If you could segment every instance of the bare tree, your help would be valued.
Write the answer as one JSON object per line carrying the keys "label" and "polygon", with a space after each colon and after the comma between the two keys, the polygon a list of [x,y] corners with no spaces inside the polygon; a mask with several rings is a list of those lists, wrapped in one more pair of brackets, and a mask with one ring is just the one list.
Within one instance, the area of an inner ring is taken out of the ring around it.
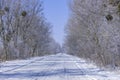
{"label": "bare tree", "polygon": [[29,0],[31,1],[25,0],[0,0],[1,7],[0,8],[0,37],[2,41],[4,53],[3,51],[2,55],[4,60],[14,59],[19,58],[25,58],[29,57],[45,55],[45,54],[49,54],[48,52],[48,48],[51,46],[48,46],[50,41],[51,33],[51,25],[47,22],[43,13],[43,5],[42,1],[34,0]]}
{"label": "bare tree", "polygon": [[[117,46],[120,43],[118,43],[120,40],[120,28],[117,26],[120,26],[119,21],[119,13],[118,15],[119,9],[119,0],[113,1],[111,4],[111,0],[76,0],[72,0],[70,4],[71,14],[70,18],[69,18],[66,30],[67,35],[66,38],[66,49],[68,52],[68,53],[79,56],[86,59],[89,59],[95,62],[100,66],[110,66],[114,67],[119,64],[117,60],[119,60],[120,58],[117,57],[118,54],[119,56],[119,52]],[[113,4],[115,5],[110,5]]]}

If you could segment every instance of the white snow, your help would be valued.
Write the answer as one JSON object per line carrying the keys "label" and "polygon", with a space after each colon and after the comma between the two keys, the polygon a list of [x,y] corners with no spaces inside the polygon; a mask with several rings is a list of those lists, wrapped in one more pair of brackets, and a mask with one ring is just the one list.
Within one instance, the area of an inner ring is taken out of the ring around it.
{"label": "white snow", "polygon": [[56,54],[58,55],[54,55],[41,57],[32,58],[27,60],[21,60],[9,61],[2,63],[1,62],[0,75],[0,80],[119,80],[120,76],[119,73],[111,72],[99,69],[99,68],[92,64],[86,61],[70,55],[64,54]]}

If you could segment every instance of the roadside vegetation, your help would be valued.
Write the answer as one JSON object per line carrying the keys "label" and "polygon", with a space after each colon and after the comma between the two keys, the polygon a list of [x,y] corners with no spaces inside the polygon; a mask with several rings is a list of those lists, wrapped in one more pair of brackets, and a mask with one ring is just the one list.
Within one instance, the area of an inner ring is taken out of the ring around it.
{"label": "roadside vegetation", "polygon": [[71,3],[70,1],[69,5],[71,11],[68,22],[65,29],[66,33],[66,38],[65,42],[66,50],[67,53],[73,55],[78,56],[85,59],[89,60],[97,64],[98,66],[103,67],[103,66],[107,68],[116,68],[120,67],[120,0],[71,0]]}

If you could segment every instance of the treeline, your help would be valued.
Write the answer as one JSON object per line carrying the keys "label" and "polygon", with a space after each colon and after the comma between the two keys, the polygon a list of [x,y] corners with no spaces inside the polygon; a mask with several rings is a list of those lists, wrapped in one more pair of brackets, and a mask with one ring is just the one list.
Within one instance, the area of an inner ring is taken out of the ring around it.
{"label": "treeline", "polygon": [[70,54],[81,57],[82,58],[95,62],[98,66],[103,67],[101,66],[112,68],[120,67],[120,0],[72,0],[69,5],[71,12],[66,28],[66,37],[65,44],[67,53]]}
{"label": "treeline", "polygon": [[19,59],[32,57],[37,56],[42,56],[48,54],[53,54],[53,50],[51,46],[54,46],[58,43],[51,45],[52,42],[54,42],[52,37],[51,35],[51,31],[52,25],[48,22],[46,20],[43,11],[43,2],[39,0],[0,0],[0,60],[4,61],[7,60]]}

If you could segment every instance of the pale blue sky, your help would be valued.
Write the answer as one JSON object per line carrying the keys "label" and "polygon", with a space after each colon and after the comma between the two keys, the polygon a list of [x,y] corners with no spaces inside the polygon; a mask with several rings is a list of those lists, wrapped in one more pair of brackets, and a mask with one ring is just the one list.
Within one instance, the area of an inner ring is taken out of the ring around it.
{"label": "pale blue sky", "polygon": [[53,25],[53,36],[58,43],[62,44],[64,40],[64,34],[65,36],[64,29],[64,28],[67,22],[68,18],[68,12],[69,14],[68,10],[69,12],[68,5],[68,0],[43,0],[44,6],[44,12],[45,16],[49,22]]}

